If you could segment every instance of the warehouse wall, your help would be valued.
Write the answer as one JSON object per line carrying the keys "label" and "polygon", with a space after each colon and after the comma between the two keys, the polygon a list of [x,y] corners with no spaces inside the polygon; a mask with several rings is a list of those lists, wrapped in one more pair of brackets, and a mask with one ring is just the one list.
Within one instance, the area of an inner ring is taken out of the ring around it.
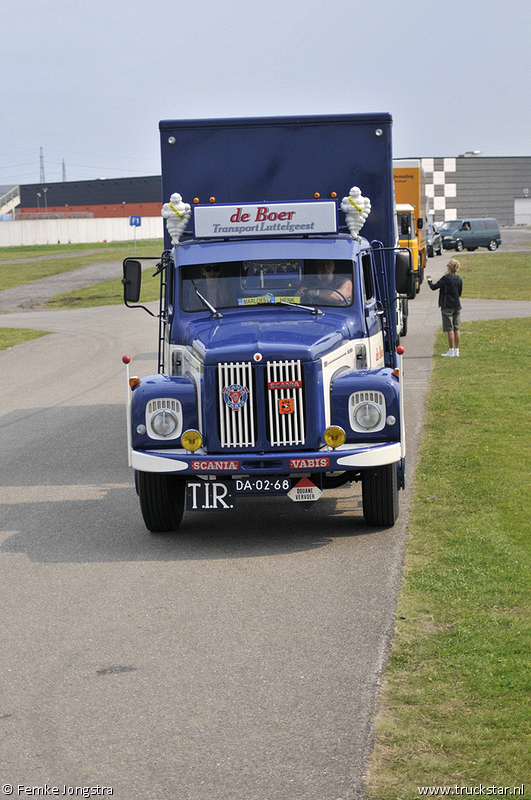
{"label": "warehouse wall", "polygon": [[147,239],[163,239],[163,220],[161,216],[156,217],[142,217],[140,226],[132,227],[127,217],[116,218],[112,217],[91,219],[45,219],[22,221],[0,221],[0,247],[30,245],[128,241]]}
{"label": "warehouse wall", "polygon": [[426,190],[430,205],[430,214],[435,222],[466,217],[495,217],[501,225],[515,225],[515,201],[520,198],[524,198],[531,188],[531,157],[465,157],[461,156],[456,158],[422,158],[421,162],[426,174]]}

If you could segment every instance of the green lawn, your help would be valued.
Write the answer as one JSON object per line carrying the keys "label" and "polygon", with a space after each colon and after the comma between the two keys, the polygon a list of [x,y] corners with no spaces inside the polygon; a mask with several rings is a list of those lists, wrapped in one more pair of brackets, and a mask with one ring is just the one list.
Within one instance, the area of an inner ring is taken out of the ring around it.
{"label": "green lawn", "polygon": [[48,332],[29,329],[15,328],[4,328],[0,327],[0,351],[31,340],[48,334]]}
{"label": "green lawn", "polygon": [[[123,285],[120,279],[113,279],[54,296],[45,302],[47,308],[74,308],[91,307],[105,305],[115,305],[123,303]],[[155,269],[155,261],[150,266],[144,270],[145,274],[143,278],[140,303],[145,303],[160,299],[160,278],[151,279]]]}
{"label": "green lawn", "polygon": [[478,254],[471,255],[459,253],[450,255],[460,262],[459,274],[463,280],[463,295],[470,298],[485,299],[516,300],[531,300],[531,254],[518,252],[512,253],[497,252],[492,253]]}
{"label": "green lawn", "polygon": [[[395,633],[376,726],[376,741],[369,772],[368,800],[405,800],[419,796],[418,786],[521,786],[531,778],[531,523],[531,395],[527,378],[531,365],[531,318],[469,323],[462,326],[466,356],[458,359],[437,359],[434,363],[414,493],[402,591],[398,603]],[[434,348],[437,354],[446,343],[441,333]]]}
{"label": "green lawn", "polygon": [[[0,248],[0,291],[36,280],[67,272],[96,263],[105,262],[122,262],[124,258],[135,255],[133,243],[115,243],[111,245],[72,245],[6,248]],[[158,256],[163,248],[162,240],[136,242],[136,256]],[[6,262],[21,259],[32,259],[27,262],[11,264]]]}

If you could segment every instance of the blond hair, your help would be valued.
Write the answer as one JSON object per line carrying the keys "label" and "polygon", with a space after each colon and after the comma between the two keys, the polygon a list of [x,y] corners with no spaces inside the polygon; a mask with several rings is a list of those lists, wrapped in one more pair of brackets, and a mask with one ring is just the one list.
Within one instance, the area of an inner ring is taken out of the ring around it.
{"label": "blond hair", "polygon": [[451,259],[448,263],[447,268],[449,269],[452,274],[456,274],[460,266],[460,262],[455,259]]}

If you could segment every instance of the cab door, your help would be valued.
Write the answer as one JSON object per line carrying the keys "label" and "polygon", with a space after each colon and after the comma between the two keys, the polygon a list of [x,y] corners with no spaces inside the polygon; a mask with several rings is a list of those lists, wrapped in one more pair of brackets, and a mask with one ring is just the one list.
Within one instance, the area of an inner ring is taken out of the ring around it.
{"label": "cab door", "polygon": [[463,242],[464,248],[476,247],[477,245],[474,240],[477,238],[477,232],[473,231],[473,222],[470,220],[463,220],[461,227],[456,238],[459,238]]}
{"label": "cab door", "polygon": [[382,316],[378,307],[375,290],[375,284],[371,252],[366,252],[361,255],[361,271],[364,312],[366,331],[369,342],[369,347],[370,355],[369,366],[375,367],[382,366],[384,355],[383,349]]}

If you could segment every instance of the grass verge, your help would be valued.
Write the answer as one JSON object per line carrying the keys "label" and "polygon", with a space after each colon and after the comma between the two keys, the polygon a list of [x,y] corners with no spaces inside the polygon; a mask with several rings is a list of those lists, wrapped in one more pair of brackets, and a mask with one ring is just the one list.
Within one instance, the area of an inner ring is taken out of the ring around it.
{"label": "grass verge", "polygon": [[479,299],[520,300],[531,300],[531,254],[518,252],[510,253],[497,252],[481,254],[477,253],[468,255],[461,253],[445,252],[449,258],[455,257],[460,263],[459,275],[463,278],[463,296]]}
{"label": "grass verge", "polygon": [[[132,243],[116,243],[107,247],[92,245],[76,245],[52,246],[33,248],[29,247],[9,248],[2,248],[2,257],[0,261],[0,290],[12,288],[32,281],[75,270],[95,263],[116,262],[132,256],[159,256],[163,248],[162,240],[137,241],[136,254]],[[6,249],[11,251],[8,259],[5,253]],[[19,261],[17,263],[6,263],[7,260]],[[18,259],[29,259],[24,261]]]}
{"label": "grass verge", "polygon": [[[527,376],[531,363],[531,319],[508,319],[463,325],[463,358],[436,360],[433,370],[415,487],[403,585],[398,603],[396,629],[376,723],[376,739],[367,780],[369,800],[405,800],[420,796],[419,787],[522,786],[531,776],[531,604],[530,600],[531,546],[529,518],[531,511],[531,397]],[[441,333],[434,348],[437,354],[447,344]]]}
{"label": "grass verge", "polygon": [[[43,304],[48,308],[56,309],[94,307],[95,306],[123,304],[123,285],[120,279],[113,279],[84,287],[52,297]],[[159,279],[149,280],[155,269],[153,261],[152,265],[145,270],[146,275],[143,281],[140,303],[144,304],[159,299],[160,289]]]}
{"label": "grass verge", "polygon": [[17,328],[0,328],[0,351],[46,335],[50,332],[27,329]]}

